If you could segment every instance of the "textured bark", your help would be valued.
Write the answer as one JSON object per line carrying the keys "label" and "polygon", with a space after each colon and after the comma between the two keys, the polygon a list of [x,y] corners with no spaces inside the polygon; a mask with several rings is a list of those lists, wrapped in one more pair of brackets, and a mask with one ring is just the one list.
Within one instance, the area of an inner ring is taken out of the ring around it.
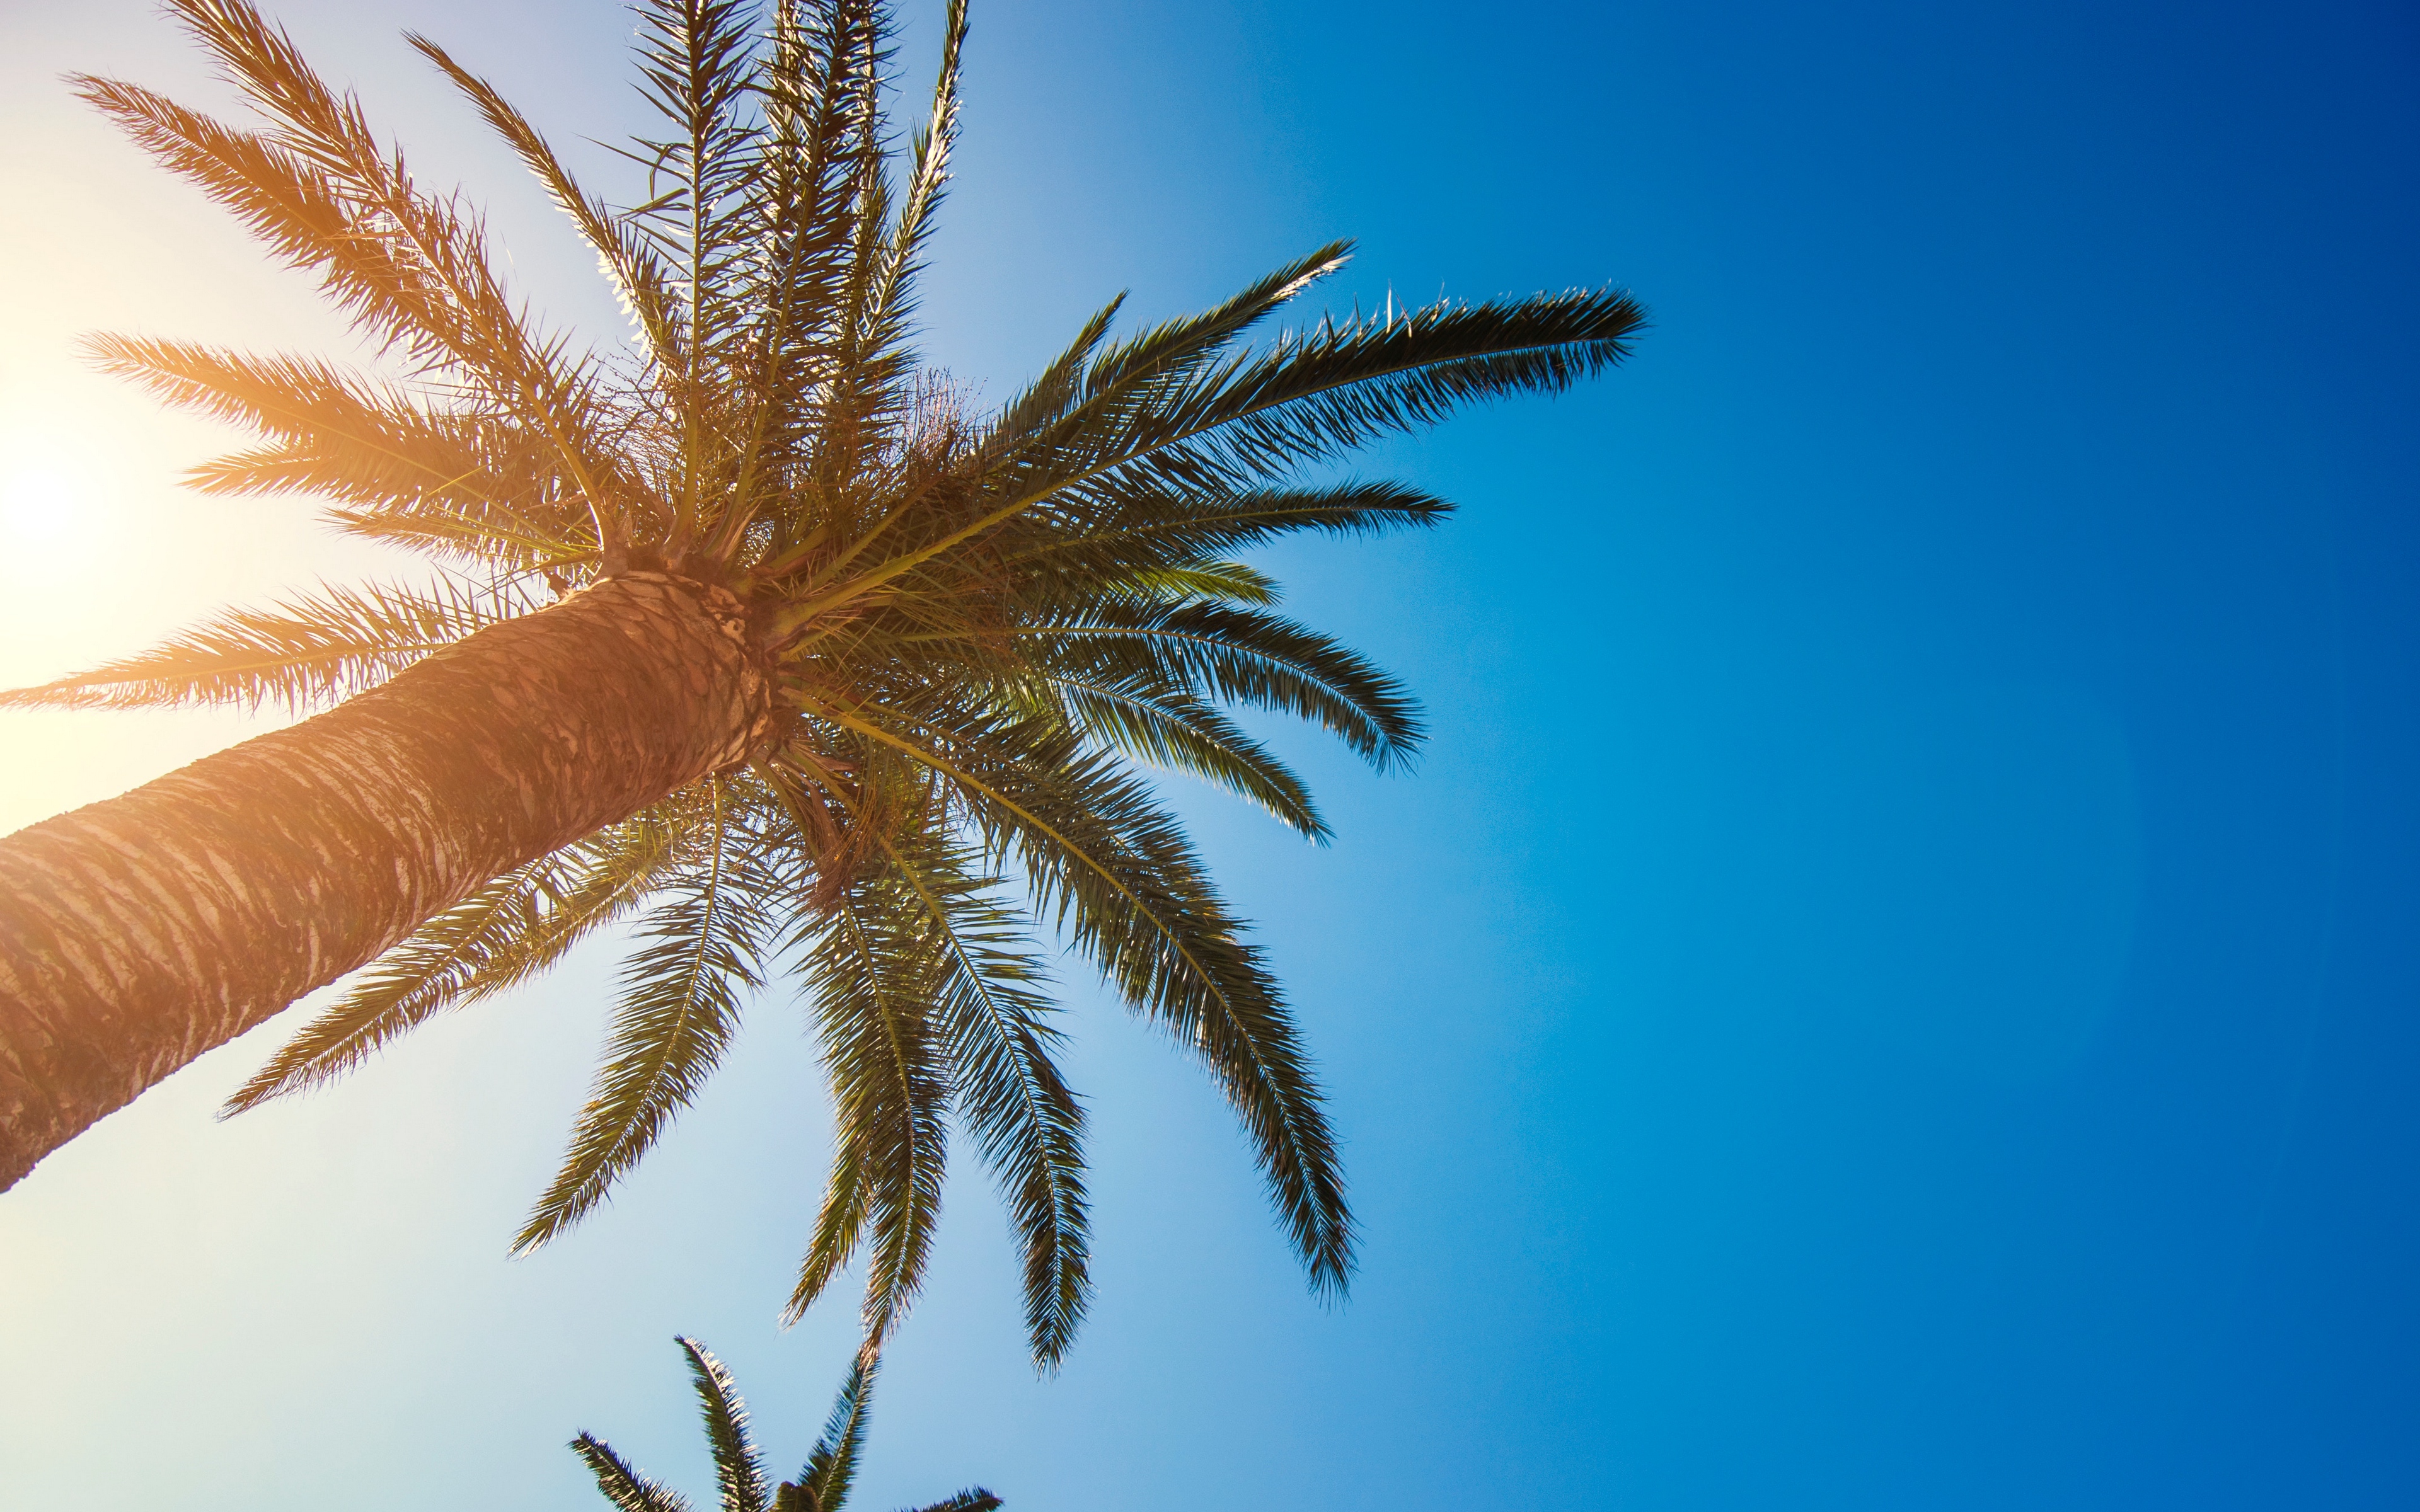
{"label": "textured bark", "polygon": [[768,728],[769,687],[737,599],[659,573],[611,578],[545,610],[467,638],[334,710],[204,759],[123,795],[36,825],[0,841],[0,1188],[12,1184],[46,1153],[182,1065],[380,952],[488,879],[563,845],[749,753]]}

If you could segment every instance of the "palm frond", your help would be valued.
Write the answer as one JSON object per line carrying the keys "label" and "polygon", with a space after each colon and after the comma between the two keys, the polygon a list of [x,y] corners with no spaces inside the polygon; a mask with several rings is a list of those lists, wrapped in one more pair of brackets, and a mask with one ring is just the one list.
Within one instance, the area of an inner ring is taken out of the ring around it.
{"label": "palm frond", "polygon": [[1026,1322],[1036,1361],[1054,1367],[1064,1355],[1089,1304],[1089,1225],[1083,1174],[1083,1110],[1048,1052],[1060,1036],[1050,1021],[1055,1007],[1038,988],[1044,970],[1013,910],[992,894],[998,879],[978,873],[974,853],[923,833],[885,841],[886,854],[940,945],[936,1000],[947,1041],[956,1102],[1001,1190],[1023,1252]]}
{"label": "palm frond", "polygon": [[753,520],[767,519],[772,554],[787,550],[815,529],[840,501],[803,482],[847,347],[844,314],[862,238],[859,200],[868,157],[881,138],[877,78],[888,35],[879,6],[868,0],[827,0],[814,5],[781,4],[757,85],[767,117],[748,219],[759,230],[758,312],[742,396],[748,410],[727,512],[717,523],[717,546],[725,550],[738,547]]}
{"label": "palm frond", "polygon": [[1216,1076],[1254,1144],[1270,1195],[1316,1289],[1342,1293],[1353,1269],[1354,1238],[1335,1142],[1307,1055],[1263,957],[1212,890],[1175,822],[1151,803],[1140,782],[1098,761],[1069,761],[1022,779],[1015,769],[988,771],[978,800],[999,833],[1014,837],[1035,897],[1137,1009],[1198,1055]]}
{"label": "palm frond", "polygon": [[291,357],[259,358],[186,343],[101,334],[86,341],[102,370],[134,380],[165,401],[256,430],[274,440],[271,446],[217,459],[193,470],[186,480],[205,493],[225,495],[307,492],[327,496],[390,523],[411,522],[474,555],[505,561],[574,555],[584,515],[542,439],[506,419],[473,409],[439,409],[416,402],[391,387],[315,360]]}
{"label": "palm frond", "polygon": [[1194,775],[1252,802],[1309,838],[1323,842],[1333,837],[1304,782],[1262,744],[1251,739],[1216,709],[1183,693],[1140,679],[1101,680],[1054,671],[1047,678],[1062,701],[1070,723],[1097,742],[1130,758]]}
{"label": "palm frond", "polygon": [[736,316],[732,276],[745,245],[745,221],[722,211],[747,192],[757,131],[742,113],[751,90],[749,8],[741,0],[643,0],[636,7],[643,98],[673,130],[670,137],[640,144],[650,153],[651,197],[634,218],[639,228],[674,259],[674,286],[686,304],[684,323],[689,342],[676,360],[684,380],[694,383],[707,377],[729,341]]}
{"label": "palm frond", "polygon": [[1160,1024],[1210,1067],[1252,1138],[1271,1196],[1317,1290],[1342,1291],[1352,1270],[1353,1233],[1333,1137],[1299,1037],[1261,957],[1212,890],[1178,825],[1154,804],[1140,783],[1105,758],[1080,756],[1064,736],[961,711],[953,718],[927,712],[918,741],[828,705],[812,712],[914,759],[951,783],[998,847],[1020,855],[1036,902],[1103,970],[1131,1006]]}
{"label": "palm frond", "polygon": [[963,1489],[950,1497],[923,1508],[918,1512],[992,1512],[1002,1504],[1001,1499],[980,1486]]}
{"label": "palm frond", "polygon": [[178,634],[154,649],[39,687],[0,692],[0,707],[122,708],[275,704],[299,713],[342,701],[376,686],[427,656],[531,608],[516,594],[486,593],[442,582],[423,590],[397,586],[330,587],[287,600],[270,610],[234,610]]}
{"label": "palm frond", "polygon": [[1220,357],[1224,344],[1342,258],[1340,245],[1260,282],[1212,317],[1169,326],[1100,352],[1060,407],[1014,406],[983,444],[987,509],[929,543],[900,551],[858,573],[848,592],[861,594],[1056,498],[1095,484],[1110,496],[1137,491],[1225,492],[1264,483],[1395,431],[1435,423],[1464,403],[1520,392],[1556,392],[1624,359],[1645,314],[1625,292],[1595,289],[1475,305],[1439,303],[1386,322],[1361,321],[1283,337],[1262,355]]}
{"label": "palm frond", "polygon": [[913,308],[912,288],[934,228],[950,173],[951,157],[957,140],[963,49],[968,30],[968,0],[947,0],[943,22],[942,50],[928,122],[916,132],[909,152],[907,193],[883,259],[879,283],[873,300],[876,347],[890,347],[904,340],[907,321]]}
{"label": "palm frond", "polygon": [[698,839],[701,856],[654,885],[661,899],[640,924],[641,947],[625,964],[621,997],[595,1085],[576,1124],[563,1165],[515,1240],[515,1252],[526,1253],[551,1239],[594,1209],[709,1077],[737,1029],[744,993],[762,987],[761,964],[770,932],[763,893],[745,876],[748,860],[733,830],[722,779],[709,778],[705,785],[708,809]]}
{"label": "palm frond", "polygon": [[674,800],[489,883],[459,904],[436,916],[370,965],[345,996],[294,1036],[223,1106],[223,1117],[331,1081],[439,1011],[469,1005],[517,984],[551,965],[591,933],[620,918],[638,903],[696,825],[689,805]]}
{"label": "palm frond", "polygon": [[594,251],[656,363],[672,364],[683,347],[683,332],[669,274],[657,252],[597,198],[582,191],[540,132],[486,80],[465,69],[440,45],[420,34],[407,32],[406,40],[443,71],[522,161]]}
{"label": "palm frond", "polygon": [[675,1491],[647,1477],[623,1460],[607,1443],[582,1431],[568,1445],[588,1465],[605,1497],[623,1512],[690,1512],[690,1504]]}
{"label": "palm frond", "polygon": [[76,75],[80,94],[114,117],[152,156],[228,207],[293,267],[320,274],[324,292],[368,332],[427,369],[451,366],[549,440],[604,531],[613,530],[617,478],[609,455],[589,445],[596,395],[562,339],[534,331],[492,270],[480,224],[455,198],[434,200],[415,188],[399,153],[390,155],[371,134],[358,102],[329,88],[287,38],[241,0],[168,0],[168,7],[217,60],[232,83],[274,123],[267,133],[237,131],[155,94],[114,81]]}
{"label": "palm frond", "polygon": [[1315,489],[1262,489],[1206,495],[1147,493],[1116,499],[1109,508],[1066,518],[1034,516],[1016,532],[1013,561],[1045,563],[1056,571],[1089,569],[1105,577],[1133,570],[1140,563],[1188,561],[1266,544],[1294,532],[1313,531],[1339,536],[1373,536],[1391,530],[1439,526],[1452,511],[1452,504],[1419,490],[1385,482],[1341,484]]}
{"label": "palm frond", "polygon": [[1048,675],[1148,679],[1168,689],[1282,712],[1326,728],[1381,772],[1408,764],[1425,734],[1417,703],[1400,683],[1342,644],[1277,616],[1218,604],[1164,605],[1096,600],[1061,621],[1020,627],[1017,634],[1035,642],[1031,656]]}
{"label": "palm frond", "polygon": [[940,955],[934,933],[890,896],[897,884],[877,874],[860,878],[847,888],[817,933],[807,961],[838,1126],[833,1179],[787,1315],[799,1317],[862,1242],[868,1249],[863,1328],[871,1348],[877,1348],[905,1315],[921,1285],[939,1212],[946,1158],[947,1076],[931,1008]]}
{"label": "palm frond", "polygon": [[861,1350],[835,1399],[824,1427],[800,1473],[799,1485],[812,1496],[819,1512],[837,1512],[844,1504],[854,1482],[859,1458],[869,1424],[872,1389],[879,1367],[878,1353]]}
{"label": "palm frond", "polygon": [[675,1338],[688,1359],[712,1452],[723,1512],[768,1512],[768,1484],[762,1459],[751,1440],[747,1410],[722,1363],[697,1341],[685,1335]]}

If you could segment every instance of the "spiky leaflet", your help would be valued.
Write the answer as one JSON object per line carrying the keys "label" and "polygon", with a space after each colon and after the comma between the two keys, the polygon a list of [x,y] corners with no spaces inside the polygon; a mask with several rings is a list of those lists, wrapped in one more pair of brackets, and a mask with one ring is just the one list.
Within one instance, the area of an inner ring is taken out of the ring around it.
{"label": "spiky leaflet", "polygon": [[[796,1479],[770,1484],[763,1457],[753,1443],[748,1412],[724,1365],[696,1339],[677,1337],[690,1372],[716,1471],[721,1512],[842,1512],[852,1488],[869,1420],[870,1400],[879,1361],[871,1349],[861,1351],[838,1393],[827,1425]],[[569,1445],[589,1468],[605,1497],[623,1512],[690,1512],[687,1499],[631,1466],[604,1442],[583,1431]],[[980,1487],[966,1489],[919,1512],[994,1512],[1001,1501]]]}

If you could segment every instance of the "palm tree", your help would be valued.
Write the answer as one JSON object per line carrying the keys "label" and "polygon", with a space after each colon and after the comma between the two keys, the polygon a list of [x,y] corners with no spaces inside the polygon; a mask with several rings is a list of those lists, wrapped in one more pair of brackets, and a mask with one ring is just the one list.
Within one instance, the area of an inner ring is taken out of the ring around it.
{"label": "palm tree", "polygon": [[1248,1131],[1280,1218],[1316,1288],[1345,1284],[1354,1235],[1322,1096],[1277,982],[1140,768],[1174,768],[1232,790],[1315,841],[1328,831],[1302,781],[1226,712],[1249,704],[1318,723],[1383,771],[1402,764],[1421,736],[1403,687],[1345,646],[1271,612],[1275,584],[1233,555],[1295,531],[1356,537],[1437,524],[1450,506],[1412,487],[1313,473],[1355,447],[1497,394],[1558,391],[1622,359],[1642,314],[1606,289],[1397,310],[1265,333],[1274,312],[1346,260],[1342,242],[1287,264],[1211,310],[1113,339],[1113,300],[1022,393],[982,413],[910,347],[914,293],[956,141],[965,4],[952,0],[929,121],[897,155],[883,116],[892,23],[879,0],[774,0],[763,24],[741,0],[643,0],[642,91],[666,125],[628,152],[646,169],[644,202],[621,211],[579,187],[531,123],[434,41],[411,37],[539,177],[612,276],[635,334],[599,353],[539,324],[493,272],[476,213],[416,182],[402,158],[243,0],[168,0],[262,121],[230,126],[127,82],[81,76],[79,92],[320,285],[394,361],[395,377],[150,338],[96,337],[99,361],[166,399],[253,428],[262,443],[194,471],[208,494],[318,494],[338,527],[434,558],[437,580],[330,589],[205,623],[155,650],[0,702],[85,708],[270,702],[321,714],[0,841],[0,1180],[183,1064],[342,974],[368,967],[232,1099],[231,1111],[329,1080],[423,1021],[524,981],[597,929],[628,919],[636,935],[590,1101],[518,1244],[539,1245],[595,1208],[716,1068],[751,993],[795,973],[809,990],[839,1128],[830,1180],[791,1304],[795,1315],[863,1248],[868,1337],[885,1338],[922,1279],[954,1115],[997,1177],[1023,1247],[1026,1319],[1038,1361],[1060,1357],[1088,1298],[1081,1107],[1051,1059],[1057,1031],[1032,927],[1045,919],[1215,1076]]}
{"label": "palm tree", "polygon": [[[700,1343],[688,1337],[675,1337],[689,1362],[715,1465],[722,1512],[841,1512],[852,1484],[867,1423],[870,1394],[877,1362],[871,1353],[861,1353],[840,1391],[823,1432],[796,1481],[783,1481],[768,1491],[763,1459],[750,1439],[747,1411],[722,1364]],[[635,1470],[601,1441],[583,1431],[569,1445],[590,1467],[606,1497],[624,1512],[690,1512],[687,1500]],[[920,1512],[991,1512],[1002,1504],[982,1488],[970,1488]]]}

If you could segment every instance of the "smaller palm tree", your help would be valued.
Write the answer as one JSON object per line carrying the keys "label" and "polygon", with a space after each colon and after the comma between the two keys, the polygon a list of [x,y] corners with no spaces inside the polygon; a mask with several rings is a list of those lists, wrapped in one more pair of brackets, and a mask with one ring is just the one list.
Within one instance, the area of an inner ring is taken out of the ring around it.
{"label": "smaller palm tree", "polygon": [[[763,1458],[751,1440],[746,1409],[724,1365],[698,1341],[682,1335],[675,1339],[688,1357],[716,1468],[722,1512],[836,1512],[846,1503],[867,1424],[870,1395],[878,1361],[869,1350],[861,1354],[838,1394],[830,1414],[798,1479],[768,1488]],[[602,1493],[622,1512],[690,1512],[687,1499],[638,1472],[596,1436],[582,1432],[569,1445],[594,1472]],[[983,1488],[969,1488],[919,1512],[991,1512],[1002,1503]]]}

